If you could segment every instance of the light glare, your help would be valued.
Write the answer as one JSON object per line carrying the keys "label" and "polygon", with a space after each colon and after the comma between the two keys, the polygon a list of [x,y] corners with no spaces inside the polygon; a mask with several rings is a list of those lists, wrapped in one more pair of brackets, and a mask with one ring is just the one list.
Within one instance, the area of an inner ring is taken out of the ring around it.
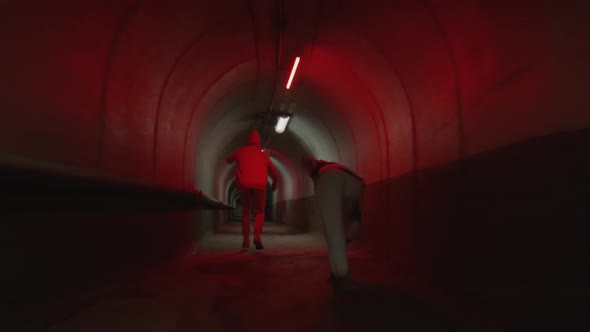
{"label": "light glare", "polygon": [[294,77],[296,71],[300,60],[300,57],[296,57],[291,73],[287,84],[286,87],[287,90],[291,88],[290,87]]}
{"label": "light glare", "polygon": [[275,127],[275,131],[280,134],[281,133],[283,133],[286,128],[288,122],[290,118],[289,116],[283,117],[284,116],[280,116]]}

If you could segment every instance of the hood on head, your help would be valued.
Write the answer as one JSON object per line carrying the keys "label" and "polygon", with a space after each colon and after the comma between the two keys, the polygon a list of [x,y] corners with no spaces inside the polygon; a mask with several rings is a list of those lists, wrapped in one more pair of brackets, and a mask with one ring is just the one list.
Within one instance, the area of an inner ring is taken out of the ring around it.
{"label": "hood on head", "polygon": [[257,130],[252,130],[248,136],[247,145],[253,145],[258,147],[261,148],[261,139],[259,134]]}

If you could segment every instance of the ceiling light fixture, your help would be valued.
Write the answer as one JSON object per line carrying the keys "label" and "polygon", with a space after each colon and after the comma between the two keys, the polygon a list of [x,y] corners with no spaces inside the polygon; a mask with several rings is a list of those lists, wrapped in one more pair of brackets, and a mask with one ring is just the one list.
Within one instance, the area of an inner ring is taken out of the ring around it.
{"label": "ceiling light fixture", "polygon": [[287,83],[286,88],[287,90],[290,89],[293,79],[299,63],[300,61],[300,57],[296,57],[295,60],[289,79]]}
{"label": "ceiling light fixture", "polygon": [[285,130],[290,118],[290,116],[279,116],[278,119],[277,123],[275,127],[275,131],[280,134],[281,133],[285,132],[283,131]]}

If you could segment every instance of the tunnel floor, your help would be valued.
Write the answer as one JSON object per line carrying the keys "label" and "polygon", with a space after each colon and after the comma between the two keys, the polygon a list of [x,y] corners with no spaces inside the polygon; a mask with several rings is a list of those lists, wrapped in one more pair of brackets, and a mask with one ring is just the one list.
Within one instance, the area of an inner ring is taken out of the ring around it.
{"label": "tunnel floor", "polygon": [[[249,252],[240,252],[241,236],[237,234],[223,234],[206,238],[191,252],[139,278],[132,278],[99,290],[94,290],[75,299],[71,298],[53,305],[54,317],[47,332],[81,331],[262,331],[489,331],[504,330],[487,318],[441,296],[426,296],[403,281],[393,278],[382,268],[387,265],[370,251],[352,246],[349,251],[352,276],[363,285],[358,291],[342,294],[334,294],[327,281],[329,270],[323,239],[317,235],[266,235],[263,239],[267,248],[261,252],[251,248]],[[401,292],[395,283],[405,283],[405,290]]]}

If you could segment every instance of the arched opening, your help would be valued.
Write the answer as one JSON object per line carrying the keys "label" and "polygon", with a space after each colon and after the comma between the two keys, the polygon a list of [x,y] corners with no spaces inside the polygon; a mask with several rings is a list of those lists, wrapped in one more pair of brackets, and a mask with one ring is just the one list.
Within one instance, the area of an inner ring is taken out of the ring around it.
{"label": "arched opening", "polygon": [[[176,330],[195,330],[194,321],[217,316],[201,312],[202,303],[227,303],[227,287],[240,283],[242,293],[233,293],[224,322],[256,329],[262,322],[282,331],[305,319],[301,312],[283,307],[316,309],[325,286],[317,282],[328,264],[308,249],[322,229],[310,179],[301,173],[297,163],[302,155],[339,162],[358,172],[368,182],[361,206],[363,218],[359,239],[352,244],[372,254],[352,255],[352,275],[426,296],[430,290],[457,295],[471,308],[475,303],[546,328],[546,319],[557,321],[556,330],[570,330],[562,324],[587,321],[581,300],[590,279],[588,228],[590,175],[590,108],[585,79],[590,73],[590,2],[578,1],[386,1],[143,1],[29,2],[5,0],[0,10],[3,32],[0,162],[4,208],[0,217],[8,234],[3,267],[11,288],[5,297],[10,305],[22,303],[27,324],[35,297],[53,307],[78,308],[77,304],[61,305],[62,295],[97,279],[129,274],[142,276],[149,267],[199,246],[186,265],[199,272],[188,276],[183,269],[170,282],[182,286],[148,290],[150,281],[136,285],[152,294],[166,294],[161,310],[126,312],[124,316],[145,327],[169,320],[170,303],[187,303]],[[227,155],[242,145],[250,129],[260,128],[264,149],[280,172],[278,189],[266,196],[265,251],[263,255],[234,255],[241,244],[241,202]],[[357,302],[363,332],[379,311],[386,322],[396,322],[378,301]],[[74,330],[93,329],[114,300],[110,296],[79,317],[94,318]],[[279,134],[257,114],[292,114],[288,127]],[[301,60],[289,90],[285,86],[295,56]],[[56,311],[56,317],[37,315],[42,322],[59,321],[70,313]],[[252,303],[260,293],[265,295],[264,316]],[[116,331],[122,316],[113,314],[110,322]],[[303,303],[295,303],[302,299],[301,284],[311,296]],[[231,249],[230,254],[210,255],[213,249]],[[34,330],[64,331],[47,326]],[[271,319],[280,319],[291,326],[282,326]],[[375,313],[363,305],[376,304]],[[411,328],[391,325],[388,330]]]}

